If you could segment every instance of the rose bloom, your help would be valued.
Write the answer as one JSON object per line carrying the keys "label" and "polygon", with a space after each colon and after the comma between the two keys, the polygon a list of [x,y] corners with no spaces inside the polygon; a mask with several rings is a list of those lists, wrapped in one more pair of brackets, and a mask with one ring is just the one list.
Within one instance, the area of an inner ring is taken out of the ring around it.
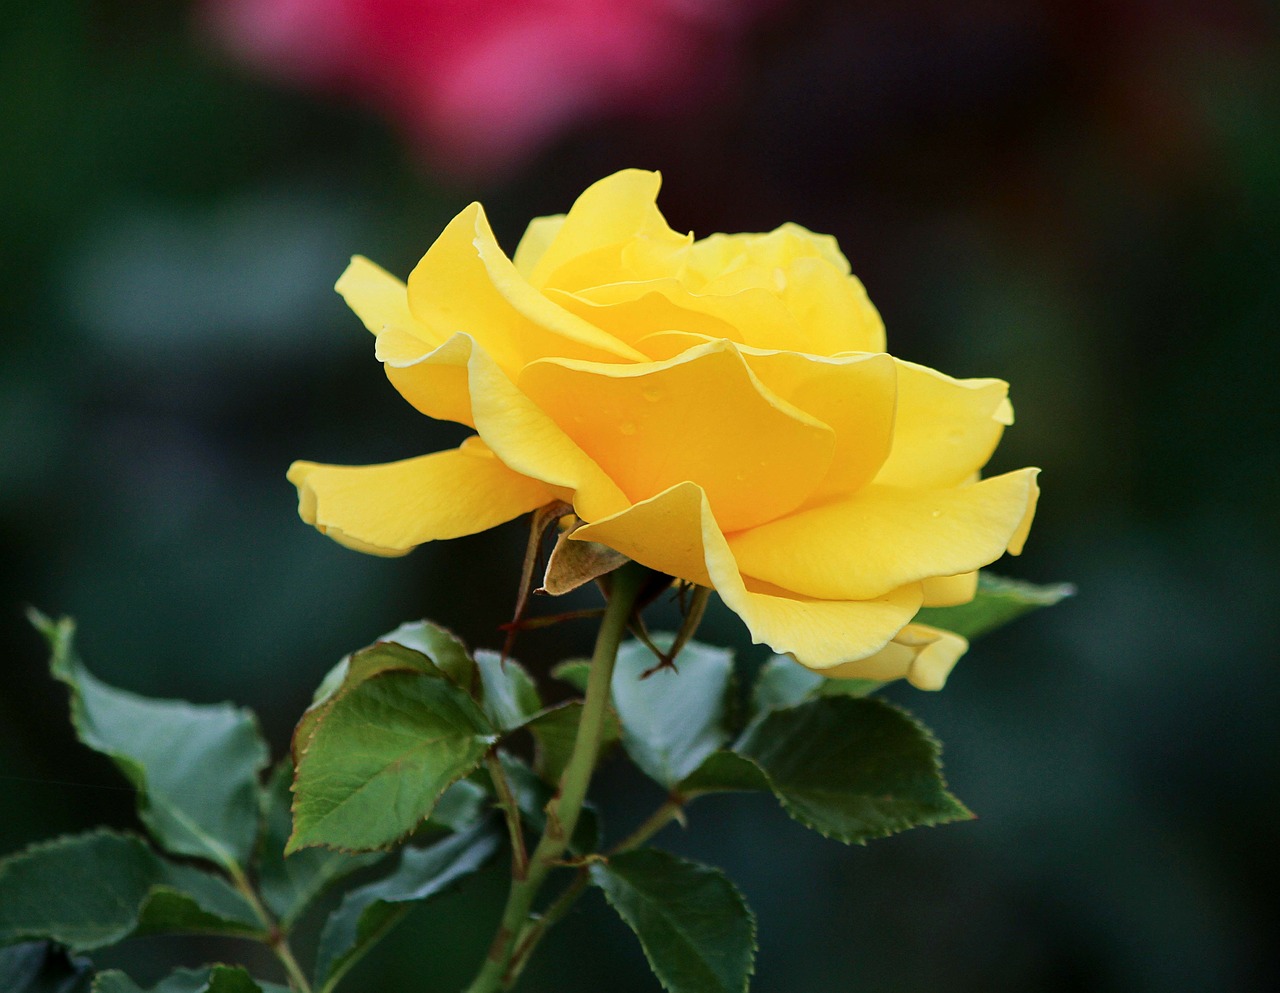
{"label": "rose bloom", "polygon": [[965,603],[975,595],[976,571],[1007,552],[1020,553],[1034,512],[1037,468],[978,479],[1012,414],[1004,381],[957,379],[886,354],[882,321],[833,239],[789,223],[768,234],[713,235],[701,240],[672,231],[655,205],[659,175],[630,169],[590,186],[566,215],[536,218],[510,260],[497,244],[479,203],[457,214],[404,283],[357,256],[335,287],[376,337],[376,354],[393,386],[420,412],[476,430],[458,449],[376,466],[350,467],[297,462],[290,469],[304,520],[345,545],[374,554],[399,555],[424,542],[479,532],[558,499],[569,502],[586,525],[572,533],[681,580],[715,589],[759,641],[828,676],[908,680],[921,688],[939,688],[967,644],[957,635],[910,622],[921,607]]}
{"label": "rose bloom", "polygon": [[744,27],[775,0],[268,0],[205,0],[205,18],[225,46],[266,73],[365,98],[375,107],[388,110],[444,164],[459,172],[496,171],[513,166],[574,124],[605,114],[671,112],[703,99],[730,76],[736,43]]}

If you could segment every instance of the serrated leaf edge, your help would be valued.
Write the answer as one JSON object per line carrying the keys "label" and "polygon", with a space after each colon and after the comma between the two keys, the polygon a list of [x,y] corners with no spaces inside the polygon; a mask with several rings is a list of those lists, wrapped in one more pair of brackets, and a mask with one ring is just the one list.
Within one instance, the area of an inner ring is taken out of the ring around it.
{"label": "serrated leaf edge", "polygon": [[[733,881],[722,869],[690,859],[680,857],[661,849],[651,848],[646,850],[665,855],[681,863],[714,872],[726,883],[732,896],[746,914],[750,928],[750,958],[742,987],[729,993],[747,993],[756,970],[756,957],[759,950],[757,918],[741,891]],[[599,885],[595,880],[598,864],[592,864],[590,874],[592,881],[601,891],[605,899],[636,937],[653,974],[668,993],[676,993],[657,969],[647,945],[614,903],[607,889]],[[609,860],[605,859],[603,868],[607,869]]]}

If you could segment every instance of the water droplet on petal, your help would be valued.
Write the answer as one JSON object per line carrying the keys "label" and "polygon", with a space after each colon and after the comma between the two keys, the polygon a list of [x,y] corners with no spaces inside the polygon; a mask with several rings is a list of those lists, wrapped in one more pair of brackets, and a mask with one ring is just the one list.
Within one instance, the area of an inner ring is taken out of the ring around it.
{"label": "water droplet on petal", "polygon": [[623,435],[631,436],[636,434],[637,428],[633,422],[628,421],[620,423],[619,430]]}
{"label": "water droplet on petal", "polygon": [[646,401],[652,402],[656,402],[660,400],[662,396],[662,390],[655,386],[649,386],[642,389],[642,395]]}
{"label": "water droplet on petal", "polygon": [[943,511],[936,509],[931,512],[931,517],[935,519],[943,517]]}

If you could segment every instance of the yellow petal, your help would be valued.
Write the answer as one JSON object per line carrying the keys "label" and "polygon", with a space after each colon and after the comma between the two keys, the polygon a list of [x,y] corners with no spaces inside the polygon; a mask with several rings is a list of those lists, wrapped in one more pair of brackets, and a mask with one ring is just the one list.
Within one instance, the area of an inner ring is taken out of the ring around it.
{"label": "yellow petal", "polygon": [[650,281],[604,284],[574,293],[552,288],[546,291],[548,298],[573,313],[655,359],[672,357],[676,352],[654,353],[644,346],[643,339],[669,331],[685,332],[700,336],[705,340],[726,339],[741,343],[743,339],[734,324],[711,314],[677,304],[672,298],[682,294],[678,286],[667,286],[667,292],[660,292],[655,287],[666,283]]}
{"label": "yellow petal", "polygon": [[856,491],[874,478],[891,450],[896,402],[896,366],[888,354],[858,354],[828,357],[742,348],[742,352],[749,367],[767,388],[783,399],[832,428],[835,438],[834,452],[826,477],[810,498],[808,503]]}
{"label": "yellow petal", "polygon": [[347,268],[335,285],[335,289],[371,332],[376,334],[388,327],[393,327],[411,335],[424,333],[425,329],[418,326],[409,309],[406,284],[363,256],[353,256]]}
{"label": "yellow petal", "polygon": [[655,204],[662,177],[658,173],[628,168],[598,181],[585,190],[565,216],[563,223],[530,271],[529,281],[535,286],[580,286],[602,281],[583,269],[582,261],[592,258],[591,268],[608,273],[607,281],[617,280],[623,246],[642,240],[654,240],[679,246],[686,240],[671,230]]}
{"label": "yellow petal", "polygon": [[515,471],[571,492],[579,514],[584,517],[604,517],[627,506],[627,499],[609,477],[559,427],[551,418],[520,391],[490,357],[467,335],[459,335],[435,354],[445,361],[465,366],[472,406],[472,419],[481,437],[498,458]]}
{"label": "yellow petal", "polygon": [[914,615],[921,603],[920,584],[911,584],[878,598],[861,601],[816,600],[744,580],[712,513],[705,494],[694,483],[682,483],[617,515],[579,528],[572,537],[607,545],[648,566],[686,580],[715,588],[729,608],[742,618],[756,643],[765,643],[781,654],[790,654],[809,667],[823,669],[870,655],[880,650]]}
{"label": "yellow petal", "polygon": [[953,606],[970,602],[976,594],[979,573],[975,571],[952,576],[929,577],[923,580],[924,606],[930,607]]}
{"label": "yellow petal", "polygon": [[889,644],[871,656],[822,671],[822,675],[836,679],[851,678],[890,681],[905,677],[913,686],[923,690],[941,690],[951,670],[968,648],[968,640],[951,632],[919,624],[909,624],[900,631]]}
{"label": "yellow petal", "polygon": [[799,259],[816,258],[824,261],[842,274],[848,275],[852,269],[833,236],[815,233],[797,223],[787,222],[770,232],[762,233],[713,234],[696,242],[690,256],[690,266],[699,276],[708,279],[732,270],[748,266],[770,269],[789,266]]}
{"label": "yellow petal", "polygon": [[910,582],[973,571],[999,558],[1028,526],[1027,515],[1034,505],[1037,469],[1023,469],[961,487],[929,490],[910,490],[874,484],[844,500],[800,512],[731,537],[730,544],[744,574],[807,595],[829,599],[858,599],[877,596]]}
{"label": "yellow petal", "polygon": [[958,485],[976,473],[989,459],[1013,413],[1007,402],[1007,384],[997,379],[954,379],[927,367],[896,359],[898,367],[898,404],[893,447],[875,482],[887,485],[917,488]]}
{"label": "yellow petal", "polygon": [[528,283],[498,246],[480,204],[472,204],[452,220],[410,275],[408,283],[409,306],[416,320],[441,342],[458,332],[469,334],[502,367],[513,374],[527,362],[542,355],[558,355],[602,361],[641,360],[645,357],[605,332],[557,306]]}
{"label": "yellow petal", "polygon": [[434,347],[396,328],[389,327],[378,334],[374,355],[382,362],[388,379],[402,396],[419,411],[431,417],[474,426],[466,364],[471,352],[471,340],[459,334]]}
{"label": "yellow petal", "polygon": [[527,227],[512,257],[513,264],[519,273],[528,281],[533,270],[559,232],[565,221],[565,215],[560,214],[534,218]]}
{"label": "yellow petal", "polygon": [[386,464],[369,466],[338,466],[295,461],[287,477],[298,488],[301,519],[348,547],[383,555],[401,555],[423,542],[457,537],[486,530],[557,498],[558,490],[510,470],[474,437],[457,449]]}
{"label": "yellow petal", "polygon": [[1008,544],[1009,553],[1016,556],[1022,553],[1035,513],[1040,492],[1037,481],[1032,477],[1029,497],[1024,514]]}
{"label": "yellow petal", "polygon": [[633,503],[645,500],[683,481],[695,481],[706,492],[718,520],[726,530],[738,530],[769,520],[798,507],[824,478],[836,442],[831,428],[763,388],[732,344],[720,341],[698,346],[667,362],[624,365],[547,360],[532,363],[522,372],[518,386],[614,481]]}

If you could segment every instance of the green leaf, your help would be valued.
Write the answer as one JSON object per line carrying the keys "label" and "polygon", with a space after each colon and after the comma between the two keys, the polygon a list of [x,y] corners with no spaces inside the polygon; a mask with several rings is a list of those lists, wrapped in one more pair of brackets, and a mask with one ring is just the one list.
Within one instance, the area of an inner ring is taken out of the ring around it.
{"label": "green leaf", "polygon": [[380,642],[392,642],[417,651],[429,658],[437,668],[455,683],[464,689],[471,689],[475,666],[464,645],[452,632],[429,621],[424,620],[403,624],[379,639]]}
{"label": "green leaf", "polygon": [[[517,758],[503,751],[499,751],[499,758],[521,814],[535,834],[541,835],[546,826],[546,806],[554,794],[554,790],[539,778],[535,772]],[[569,847],[574,854],[581,854],[593,851],[599,846],[599,826],[598,813],[588,802],[583,807]]]}
{"label": "green leaf", "polygon": [[86,993],[89,989],[92,973],[92,963],[86,958],[69,956],[66,950],[48,942],[41,941],[21,943],[0,948],[0,991],[7,993]]}
{"label": "green leaf", "polygon": [[[474,770],[496,737],[486,717],[464,691],[438,674],[387,668],[361,681],[356,671],[362,652],[353,657],[348,683],[321,714],[299,763],[295,780],[294,831],[285,853],[316,844],[355,851],[383,848],[404,837],[431,814],[437,800],[449,785]],[[394,645],[379,645],[368,652],[408,651]]]}
{"label": "green leaf", "polygon": [[765,771],[753,760],[733,751],[723,750],[709,755],[701,766],[678,785],[677,792],[686,797],[693,797],[704,793],[727,792],[775,792],[775,788]]}
{"label": "green leaf", "polygon": [[353,854],[318,848],[309,848],[285,857],[284,850],[292,830],[291,799],[292,764],[286,761],[278,765],[269,782],[263,796],[264,834],[260,850],[258,879],[260,896],[284,929],[288,929],[316,898],[332,884],[350,873],[375,864],[386,856],[382,853]]}
{"label": "green leaf", "polygon": [[[541,712],[529,721],[526,726],[535,739],[535,769],[541,778],[554,786],[558,784],[574,747],[583,709],[583,701],[569,701]],[[601,758],[621,737],[621,726],[615,710],[611,707],[607,710],[601,734],[600,752]]]}
{"label": "green leaf", "polygon": [[[676,661],[678,668],[666,667],[652,671],[657,662],[652,652],[637,640],[621,645],[612,681],[612,697],[622,725],[622,744],[636,765],[663,786],[671,787],[698,768],[704,759],[729,740],[728,702],[733,674],[733,658],[731,652],[694,641],[687,642]],[[674,636],[667,634],[655,634],[652,641],[661,649],[669,648]]]}
{"label": "green leaf", "polygon": [[429,824],[447,829],[452,832],[461,831],[471,827],[488,812],[491,795],[487,789],[469,779],[461,779],[449,786],[438,800],[430,815]]}
{"label": "green leaf", "polygon": [[305,752],[317,725],[341,695],[353,689],[366,680],[385,672],[394,671],[417,672],[443,679],[444,675],[426,655],[414,649],[388,642],[378,642],[343,659],[326,674],[315,694],[312,705],[304,712],[294,732],[291,751],[296,766]]}
{"label": "green leaf", "polygon": [[265,931],[250,905],[225,880],[200,870],[163,860],[138,837],[100,831],[41,843],[0,861],[0,944],[27,939],[48,939],[78,951],[107,946],[133,934],[196,933],[262,937]]}
{"label": "green leaf", "polygon": [[346,971],[375,942],[394,926],[415,904],[433,897],[461,878],[480,869],[500,848],[502,836],[492,821],[487,821],[466,832],[451,836],[427,849],[408,847],[402,851],[397,868],[383,879],[351,891],[328,919],[321,935],[316,964],[316,984],[330,984],[331,977]]}
{"label": "green leaf", "polygon": [[483,690],[483,708],[493,725],[501,731],[510,731],[522,726],[543,707],[533,680],[525,669],[512,659],[504,659],[499,653],[481,650],[476,652],[475,661]]}
{"label": "green leaf", "polygon": [[774,710],[795,706],[814,695],[825,680],[821,675],[803,666],[786,656],[774,655],[764,663],[758,673],[752,691],[752,713],[758,715]]}
{"label": "green leaf", "polygon": [[[968,810],[946,790],[939,762],[939,746],[929,733],[906,713],[879,700],[836,696],[822,697],[791,709],[774,710],[751,725],[734,747],[734,753],[718,753],[677,788],[687,796],[703,792],[771,789],[791,816],[823,834],[847,843],[861,843],[921,825],[934,825],[972,817]],[[760,770],[757,777],[747,763]]]}
{"label": "green leaf", "polygon": [[69,618],[55,622],[33,611],[30,618],[52,646],[52,674],[70,688],[72,721],[81,743],[111,758],[138,791],[139,815],[161,846],[175,854],[205,858],[227,867],[247,865],[258,833],[258,778],[267,762],[267,751],[252,713],[228,704],[196,705],[181,701],[149,699],[108,686],[90,674],[75,654],[73,646],[74,624]]}
{"label": "green leaf", "polygon": [[916,615],[915,622],[952,631],[970,640],[1006,624],[1024,614],[1036,609],[1053,605],[1075,594],[1075,588],[1068,584],[1038,585],[995,576],[984,571],[979,574],[978,589],[974,599],[968,603],[956,606],[924,608]]}
{"label": "green leaf", "polygon": [[593,863],[590,868],[591,881],[602,889],[608,901],[637,935],[654,974],[669,993],[745,993],[754,967],[755,919],[740,893],[720,870],[679,858],[655,849],[639,849],[609,858],[608,863]]}
{"label": "green leaf", "polygon": [[867,696],[886,684],[882,681],[859,679],[830,679],[801,665],[788,656],[776,655],[765,662],[757,676],[752,695],[752,713],[757,717],[773,710],[793,707],[807,700],[822,696],[844,695],[858,697]]}
{"label": "green leaf", "polygon": [[179,969],[172,973],[155,986],[145,990],[123,973],[115,970],[100,973],[95,979],[91,993],[289,993],[288,987],[255,980],[243,968],[221,965],[194,969]]}
{"label": "green leaf", "polygon": [[587,659],[569,659],[555,666],[551,672],[552,676],[572,686],[580,693],[585,693],[592,663]]}

